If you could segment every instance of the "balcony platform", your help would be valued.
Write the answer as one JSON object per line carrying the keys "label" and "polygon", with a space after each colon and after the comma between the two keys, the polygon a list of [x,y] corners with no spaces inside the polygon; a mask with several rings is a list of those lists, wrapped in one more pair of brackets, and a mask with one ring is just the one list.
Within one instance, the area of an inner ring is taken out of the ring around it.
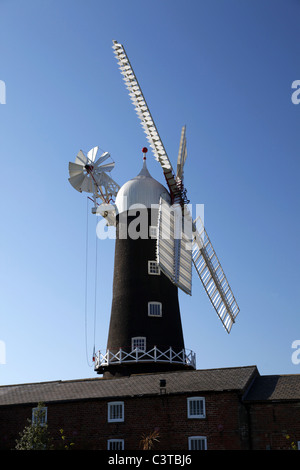
{"label": "balcony platform", "polygon": [[129,351],[121,348],[117,351],[108,349],[104,352],[98,351],[95,357],[95,364],[94,369],[96,372],[101,374],[114,367],[121,366],[139,365],[142,366],[142,364],[165,365],[164,369],[171,368],[177,368],[196,369],[196,356],[194,352],[190,350],[184,349],[177,351],[171,347],[164,351],[162,351],[155,346],[148,351],[137,348]]}

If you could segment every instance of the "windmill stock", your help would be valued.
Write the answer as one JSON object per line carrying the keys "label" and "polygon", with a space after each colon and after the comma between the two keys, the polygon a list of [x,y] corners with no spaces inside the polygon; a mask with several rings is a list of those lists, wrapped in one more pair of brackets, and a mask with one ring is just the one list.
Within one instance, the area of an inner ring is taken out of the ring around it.
{"label": "windmill stock", "polygon": [[[150,176],[146,163],[146,148],[144,148],[143,168],[137,176],[120,187],[107,173],[113,169],[114,163],[102,164],[110,155],[106,152],[96,161],[97,146],[86,155],[80,150],[74,163],[69,163],[70,182],[76,190],[92,193],[94,202],[93,212],[102,214],[108,225],[116,225],[116,239],[112,307],[106,352],[98,352],[95,364],[95,371],[111,377],[139,372],[160,371],[196,367],[194,352],[185,349],[178,300],[178,288],[190,296],[192,289],[192,270],[193,266],[213,306],[225,329],[229,334],[239,312],[239,307],[200,216],[192,220],[184,183],[184,167],[187,156],[186,129],[184,125],[181,133],[176,171],[174,171],[138,81],[122,44],[114,40],[113,49],[132,102],[155,158],[161,166],[166,184],[166,188]],[[155,228],[157,233],[154,238],[150,235],[147,240],[131,240],[129,236],[121,237],[121,232],[128,235],[129,223],[135,220],[128,208],[140,204],[140,212],[146,215],[148,234]]]}

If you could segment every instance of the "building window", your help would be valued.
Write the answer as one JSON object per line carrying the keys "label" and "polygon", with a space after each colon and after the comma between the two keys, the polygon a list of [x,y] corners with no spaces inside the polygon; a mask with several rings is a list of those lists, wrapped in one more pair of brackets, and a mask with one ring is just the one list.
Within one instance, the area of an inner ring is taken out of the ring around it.
{"label": "building window", "polygon": [[152,301],[150,302],[148,302],[148,316],[159,317],[163,316],[162,315],[162,305],[160,302],[156,302]]}
{"label": "building window", "polygon": [[144,337],[133,337],[132,340],[132,350],[137,350],[135,349],[142,351],[146,351],[146,338]]}
{"label": "building window", "polygon": [[124,402],[109,402],[108,405],[108,422],[123,422],[124,420]]}
{"label": "building window", "polygon": [[205,418],[205,398],[201,397],[192,397],[187,399],[188,417],[189,418]]}
{"label": "building window", "polygon": [[150,238],[151,238],[157,239],[157,226],[150,226],[149,229],[149,234]]}
{"label": "building window", "polygon": [[158,263],[155,261],[148,261],[148,274],[153,275],[160,275],[160,269]]}
{"label": "building window", "polygon": [[37,407],[32,409],[32,424],[36,425],[45,426],[47,422],[47,407]]}
{"label": "building window", "polygon": [[109,439],[107,442],[107,450],[124,450],[124,440],[122,439]]}
{"label": "building window", "polygon": [[188,438],[188,449],[191,450],[207,450],[207,441],[206,437],[200,436],[192,436]]}

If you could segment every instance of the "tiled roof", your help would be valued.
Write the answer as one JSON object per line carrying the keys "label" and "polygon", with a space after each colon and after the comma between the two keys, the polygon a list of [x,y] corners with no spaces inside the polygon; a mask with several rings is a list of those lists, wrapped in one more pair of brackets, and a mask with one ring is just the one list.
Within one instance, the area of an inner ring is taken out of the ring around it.
{"label": "tiled roof", "polygon": [[162,373],[133,375],[128,377],[113,379],[96,378],[65,381],[58,381],[0,386],[0,406],[18,404],[35,404],[39,402],[47,403],[61,401],[93,399],[98,398],[126,397],[131,396],[156,395],[160,394],[160,379],[166,379],[166,393],[172,394],[176,393],[205,392],[231,390],[236,390],[242,393],[256,374],[258,374],[256,366],[203,370],[182,371]]}
{"label": "tiled roof", "polygon": [[280,375],[260,376],[256,378],[251,388],[244,398],[246,402],[247,401],[265,401],[288,400],[300,400],[300,374],[293,375]]}

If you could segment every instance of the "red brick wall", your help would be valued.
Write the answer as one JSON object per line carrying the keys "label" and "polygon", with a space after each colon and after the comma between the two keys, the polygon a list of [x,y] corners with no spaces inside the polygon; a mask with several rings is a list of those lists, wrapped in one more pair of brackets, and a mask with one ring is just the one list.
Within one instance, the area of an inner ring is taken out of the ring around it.
{"label": "red brick wall", "polygon": [[0,407],[0,450],[10,450],[15,449],[16,441],[19,437],[19,433],[28,425],[27,418],[31,420],[32,416],[32,407],[24,406],[16,406],[12,407]]}
{"label": "red brick wall", "polygon": [[[269,449],[273,450],[280,449],[291,449],[291,441],[295,442],[300,441],[300,403],[286,402],[274,402],[272,403],[252,403],[250,407],[251,426],[252,434],[252,444],[254,450],[264,450]],[[285,438],[289,435],[289,439]]]}
{"label": "red brick wall", "polygon": [[[217,449],[226,449],[230,450],[247,448],[248,443],[247,424],[244,408],[240,403],[238,396],[232,392],[206,394],[206,419],[187,419],[187,397],[192,395],[179,395],[173,396],[165,395],[119,399],[125,403],[125,421],[120,423],[107,423],[107,403],[112,399],[45,404],[48,408],[48,428],[57,444],[61,444],[59,429],[63,429],[66,437],[70,442],[74,442],[77,449],[107,449],[107,439],[118,438],[125,440],[125,450],[138,450],[143,433],[148,434],[158,428],[160,433],[159,442],[155,446],[155,450],[188,450],[188,436],[207,436],[207,448],[212,450]],[[0,407],[0,448],[14,448],[18,434],[27,424],[27,418],[31,419],[32,406],[15,406],[13,407]]]}

